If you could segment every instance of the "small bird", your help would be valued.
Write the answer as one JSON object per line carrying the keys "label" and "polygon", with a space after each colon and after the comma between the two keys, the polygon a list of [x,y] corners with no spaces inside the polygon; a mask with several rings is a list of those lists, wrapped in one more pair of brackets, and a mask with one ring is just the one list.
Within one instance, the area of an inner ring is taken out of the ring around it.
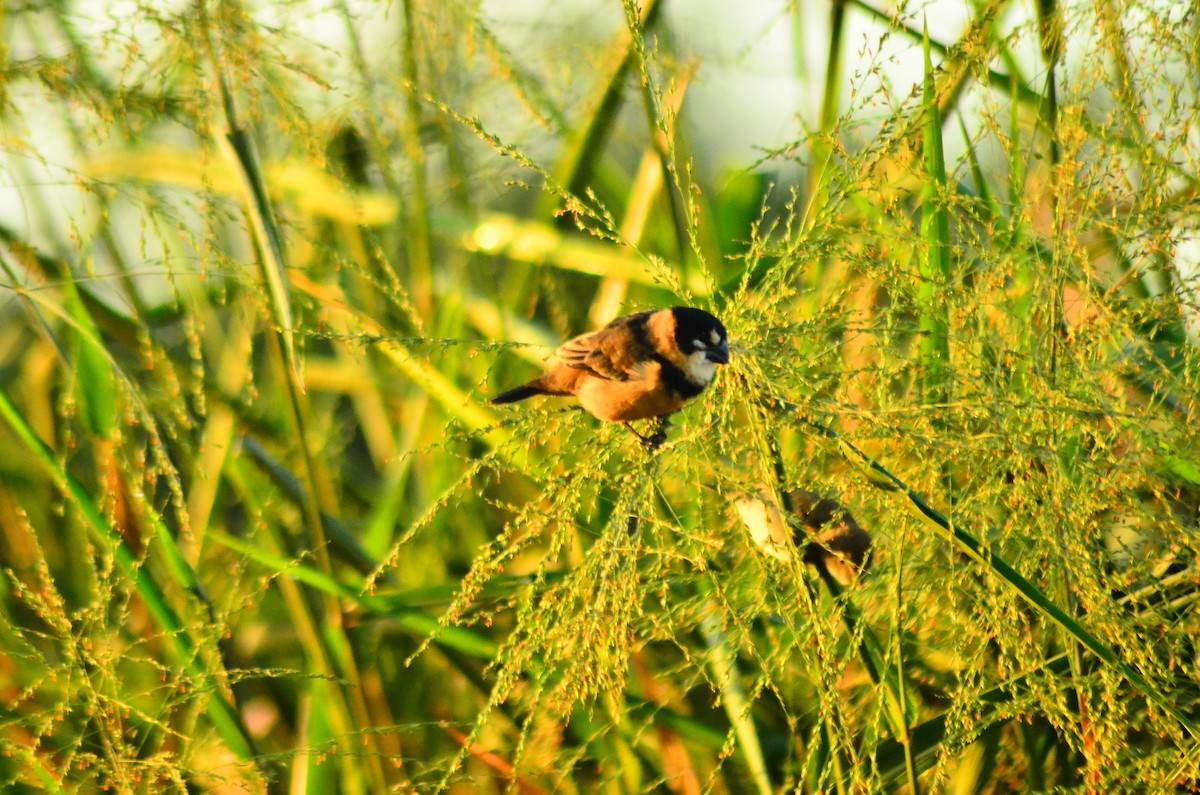
{"label": "small bird", "polygon": [[554,363],[538,378],[489,398],[492,405],[511,403],[537,395],[576,396],[584,409],[603,421],[623,424],[649,446],[658,446],[664,439],[661,432],[650,438],[644,437],[628,424],[633,420],[666,417],[700,394],[715,376],[716,366],[728,363],[729,351],[726,328],[710,313],[686,306],[665,309],[645,311],[617,318],[601,329],[571,339],[556,350]]}
{"label": "small bird", "polygon": [[[755,545],[766,554],[780,561],[790,560],[793,548],[802,549],[801,560],[815,568],[823,579],[830,578],[842,587],[848,586],[868,570],[872,557],[872,538],[840,504],[811,491],[796,489],[783,493],[783,501],[777,500],[771,489],[760,483],[756,488],[736,501],[735,506]],[[784,509],[797,519],[801,530],[785,518]]]}

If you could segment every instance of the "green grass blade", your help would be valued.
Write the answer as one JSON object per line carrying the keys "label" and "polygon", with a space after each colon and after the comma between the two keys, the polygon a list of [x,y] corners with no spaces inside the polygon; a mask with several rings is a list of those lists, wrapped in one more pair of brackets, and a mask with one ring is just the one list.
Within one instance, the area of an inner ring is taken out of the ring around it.
{"label": "green grass blade", "polygon": [[735,654],[729,647],[728,641],[719,624],[718,614],[715,609],[705,612],[702,631],[708,650],[712,675],[721,693],[721,702],[732,727],[751,777],[752,784],[761,795],[769,795],[772,789],[757,729],[754,724],[753,713],[742,687]]}
{"label": "green grass blade", "polygon": [[100,338],[99,332],[79,297],[73,277],[69,275],[63,282],[66,307],[72,322],[72,356],[76,398],[89,431],[95,438],[105,440],[109,438],[117,423],[117,385],[114,377],[112,364]]}
{"label": "green grass blade", "polygon": [[838,134],[837,128],[843,84],[841,80],[842,70],[842,48],[845,35],[847,2],[843,0],[834,0],[830,7],[830,32],[817,135],[812,142],[813,166],[809,169],[806,193],[806,204],[803,216],[807,225],[815,224],[824,206],[829,199],[828,193],[833,174],[831,159],[836,148],[832,139]]}
{"label": "green grass blade", "polygon": [[965,122],[960,115],[959,126],[980,206],[981,220],[986,224],[991,225],[1001,218],[1001,210],[988,184],[988,179],[980,162],[975,147],[967,130]]}
{"label": "green grass blade", "polygon": [[921,113],[923,117],[923,159],[925,171],[921,195],[921,237],[924,243],[919,257],[918,318],[920,365],[923,398],[927,403],[944,404],[949,400],[949,304],[945,293],[952,279],[950,258],[949,215],[946,206],[947,180],[942,139],[942,117],[937,99],[927,28],[923,39],[924,71]]}
{"label": "green grass blade", "polygon": [[247,216],[259,245],[260,274],[267,289],[268,302],[275,325],[282,341],[288,367],[295,369],[297,365],[293,316],[288,288],[285,251],[281,233],[275,220],[264,178],[248,136],[241,129],[231,128],[224,140],[228,143],[246,198]]}
{"label": "green grass blade", "polygon": [[[592,185],[596,164],[600,163],[624,102],[629,76],[637,60],[635,43],[626,29],[613,40],[609,49],[621,56],[609,61],[615,65],[585,120],[570,137],[554,171],[554,182],[563,186],[570,195],[583,196]],[[656,26],[663,3],[658,0],[649,0],[641,6],[639,21],[643,33]],[[544,219],[552,217],[560,197],[546,192],[534,217]]]}
{"label": "green grass blade", "polygon": [[325,679],[309,679],[300,704],[299,727],[297,742],[299,752],[292,764],[290,783],[290,792],[317,795],[338,791],[340,783],[337,766],[331,762],[336,758],[337,740],[336,729],[328,719],[330,712],[336,708],[336,694],[331,692],[334,685]]}

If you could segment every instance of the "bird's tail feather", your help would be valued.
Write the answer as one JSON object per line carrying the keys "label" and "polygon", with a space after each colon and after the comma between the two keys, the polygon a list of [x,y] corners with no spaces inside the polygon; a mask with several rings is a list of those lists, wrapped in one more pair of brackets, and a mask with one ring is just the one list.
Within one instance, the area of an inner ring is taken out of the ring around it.
{"label": "bird's tail feather", "polygon": [[488,402],[493,405],[506,404],[516,402],[537,395],[546,393],[542,389],[530,384],[525,384],[507,390],[489,398]]}

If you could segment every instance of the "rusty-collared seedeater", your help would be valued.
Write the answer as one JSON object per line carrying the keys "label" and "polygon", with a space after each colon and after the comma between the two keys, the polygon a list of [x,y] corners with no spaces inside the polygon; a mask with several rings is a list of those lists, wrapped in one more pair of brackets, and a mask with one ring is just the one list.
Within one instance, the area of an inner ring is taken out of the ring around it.
{"label": "rusty-collared seedeater", "polygon": [[724,325],[708,312],[687,306],[645,311],[617,318],[601,329],[571,339],[556,350],[554,360],[540,377],[494,396],[489,401],[492,405],[511,403],[537,395],[576,396],[583,408],[601,420],[624,424],[648,445],[662,442],[660,437],[644,437],[627,424],[634,420],[664,417],[673,413],[700,394],[714,378],[717,366],[729,363],[728,337]]}

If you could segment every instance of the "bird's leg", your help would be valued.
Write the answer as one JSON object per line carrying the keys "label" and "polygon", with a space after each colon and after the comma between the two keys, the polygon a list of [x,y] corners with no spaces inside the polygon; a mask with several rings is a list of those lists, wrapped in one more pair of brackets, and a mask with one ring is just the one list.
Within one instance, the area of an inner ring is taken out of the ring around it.
{"label": "bird's leg", "polygon": [[651,440],[644,436],[635,429],[632,426],[627,420],[619,423],[636,436],[644,446],[653,446]]}
{"label": "bird's leg", "polygon": [[620,423],[625,427],[639,439],[644,446],[650,449],[656,449],[662,445],[667,439],[666,432],[666,428],[668,424],[668,418],[664,416],[658,419],[655,431],[652,435],[648,437],[643,435],[633,428],[628,421]]}

